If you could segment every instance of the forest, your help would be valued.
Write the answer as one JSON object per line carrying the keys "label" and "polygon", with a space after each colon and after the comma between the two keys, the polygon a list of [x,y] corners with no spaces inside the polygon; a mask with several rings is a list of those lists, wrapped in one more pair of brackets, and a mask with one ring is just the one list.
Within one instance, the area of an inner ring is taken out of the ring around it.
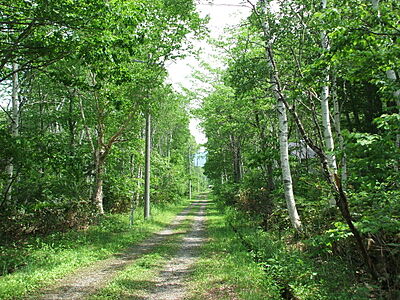
{"label": "forest", "polygon": [[[250,13],[239,25],[227,29],[219,39],[210,39],[207,27],[208,18],[200,16],[197,7],[203,1],[185,0],[0,0],[0,299],[79,299],[299,299],[400,299],[400,2],[396,0],[247,0],[239,1]],[[81,269],[114,256],[136,244],[139,252],[129,257],[129,266],[113,279],[98,279],[97,293],[55,296],[54,291],[44,296],[43,288]],[[196,57],[195,40],[210,42],[218,53],[218,65],[204,61],[193,73],[194,87],[177,90],[168,80],[167,63],[189,56]],[[181,278],[163,274],[162,268],[176,257],[191,270]],[[199,118],[208,142],[198,145],[189,130],[190,118]],[[147,257],[140,248],[145,238],[152,238],[153,256]],[[207,158],[204,168],[194,162],[201,146],[206,148]],[[166,239],[151,236],[170,226],[175,234],[165,233]],[[208,236],[197,245],[192,239]],[[186,288],[174,290],[177,281]],[[167,283],[164,291],[156,281]]]}

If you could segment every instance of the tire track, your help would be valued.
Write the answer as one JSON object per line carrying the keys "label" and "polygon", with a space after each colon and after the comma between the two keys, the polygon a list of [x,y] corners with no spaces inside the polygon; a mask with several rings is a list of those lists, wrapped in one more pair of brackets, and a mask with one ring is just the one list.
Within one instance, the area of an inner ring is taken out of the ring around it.
{"label": "tire track", "polygon": [[146,296],[139,299],[164,300],[175,300],[184,299],[186,291],[186,282],[192,270],[192,267],[199,255],[200,246],[205,242],[205,209],[208,202],[207,200],[198,200],[192,204],[195,205],[200,206],[200,209],[195,217],[191,230],[183,237],[180,248],[174,256],[163,268],[155,279],[155,285],[151,290],[147,291]]}

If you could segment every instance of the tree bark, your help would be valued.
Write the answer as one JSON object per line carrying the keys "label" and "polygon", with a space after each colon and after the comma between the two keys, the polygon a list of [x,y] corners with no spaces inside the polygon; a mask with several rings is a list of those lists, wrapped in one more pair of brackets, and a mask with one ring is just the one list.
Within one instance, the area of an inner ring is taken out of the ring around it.
{"label": "tree bark", "polygon": [[297,210],[293,190],[292,178],[289,160],[288,145],[288,123],[286,111],[283,101],[279,99],[277,105],[279,117],[279,128],[280,154],[282,173],[282,179],[284,187],[284,192],[290,219],[293,225],[296,230],[301,230],[301,222]]}
{"label": "tree bark", "polygon": [[[396,90],[393,94],[394,97],[396,101],[396,105],[398,109],[398,113],[400,114],[400,90]],[[395,82],[398,79],[395,71],[393,70],[388,70],[386,73],[387,78]],[[399,150],[400,147],[400,133],[397,133],[396,136],[396,145]],[[394,168],[397,173],[399,170],[399,162],[396,162]]]}
{"label": "tree bark", "polygon": [[333,101],[334,107],[334,114],[335,128],[336,132],[339,142],[340,151],[342,152],[341,167],[341,181],[343,186],[344,186],[347,180],[347,158],[344,147],[344,140],[343,136],[341,132],[341,123],[340,108],[338,98],[336,92],[336,81],[334,77],[333,82],[334,90],[332,94]]}
{"label": "tree bark", "polygon": [[236,183],[240,183],[242,177],[241,158],[240,143],[236,137],[234,136],[236,135],[231,134],[230,137],[231,150],[233,158],[233,172],[234,182]]}
{"label": "tree bark", "polygon": [[[290,220],[294,228],[298,231],[302,231],[302,225],[297,209],[293,191],[293,186],[289,161],[288,146],[288,123],[285,105],[284,106],[282,90],[280,84],[280,79],[277,67],[274,60],[274,56],[271,43],[272,43],[271,33],[269,32],[269,28],[266,19],[260,23],[262,24],[265,41],[265,46],[266,54],[270,70],[270,79],[273,91],[277,104],[279,123],[280,158],[281,159],[282,179],[284,188],[284,192],[289,215]],[[262,1],[264,12],[266,16],[266,4]]]}
{"label": "tree bark", "polygon": [[103,203],[103,178],[105,170],[105,161],[113,145],[117,142],[120,137],[129,127],[135,113],[134,106],[131,111],[117,131],[109,138],[105,142],[105,136],[104,111],[97,98],[97,146],[96,148],[91,137],[89,128],[86,122],[82,101],[80,101],[81,115],[83,120],[86,133],[94,154],[95,176],[95,180],[93,189],[92,200],[96,207],[99,214],[104,214]]}
{"label": "tree bark", "polygon": [[[271,76],[271,81],[279,108],[280,101],[291,113],[303,139],[312,150],[317,154],[320,159],[325,176],[335,195],[337,205],[340,210],[342,215],[354,236],[362,256],[372,276],[376,280],[378,280],[377,272],[363,242],[363,239],[360,233],[353,223],[349,209],[347,197],[342,187],[339,177],[335,174],[331,174],[327,157],[323,150],[315,144],[313,140],[311,140],[306,132],[302,123],[295,109],[289,106],[281,88],[278,71],[275,62],[270,40],[267,38],[269,33],[268,26],[265,22],[262,22],[264,34],[266,41],[266,45],[265,47],[270,67],[272,71]],[[281,159],[282,157],[282,149],[281,151]],[[284,125],[284,120],[281,121]],[[300,225],[301,225],[300,220],[298,220]],[[261,1],[262,4],[265,1]],[[282,140],[284,142],[283,137]]]}
{"label": "tree bark", "polygon": [[99,134],[98,139],[98,147],[95,152],[95,178],[93,196],[93,201],[96,207],[99,214],[104,214],[103,203],[103,183],[104,169],[105,155],[105,151],[103,147],[104,143],[103,136],[102,134]]}
{"label": "tree bark", "polygon": [[[329,82],[330,82],[329,67],[324,70],[324,77],[323,75],[324,84],[322,88],[321,95],[321,106],[322,122],[324,139],[324,143],[327,154],[328,166],[332,175],[337,173],[337,165],[336,158],[333,152],[334,150],[334,144],[331,125],[330,119],[329,100],[330,95]],[[324,51],[329,51],[330,47],[326,31],[321,31],[321,44]],[[322,0],[322,9],[325,10],[327,6],[327,0]],[[330,198],[328,203],[332,206],[336,205],[334,198]]]}
{"label": "tree bark", "polygon": [[368,253],[360,233],[354,224],[350,213],[347,196],[344,191],[339,177],[335,174],[331,174],[328,164],[327,157],[323,150],[315,144],[313,140],[309,138],[299,117],[296,111],[292,106],[291,109],[286,101],[282,96],[282,100],[291,113],[295,121],[301,135],[304,140],[307,144],[317,155],[320,159],[323,171],[327,180],[331,187],[336,199],[336,204],[340,211],[343,217],[350,229],[353,234],[358,246],[365,263],[369,269],[370,273],[375,280],[378,280],[378,276],[374,265]]}
{"label": "tree bark", "polygon": [[145,149],[145,176],[144,197],[144,218],[149,220],[150,216],[150,170],[151,166],[150,162],[151,158],[151,117],[150,113],[147,113],[146,116]]}
{"label": "tree bark", "polygon": [[[19,135],[19,103],[18,99],[19,95],[19,85],[18,72],[17,73],[18,67],[17,63],[13,63],[12,66],[13,73],[12,78],[12,83],[11,106],[12,106],[11,113],[11,136],[15,138]],[[7,184],[5,190],[5,199],[8,204],[11,204],[12,200],[12,187],[15,180],[14,175],[14,166],[13,159],[11,158],[6,168],[6,170],[8,177]]]}

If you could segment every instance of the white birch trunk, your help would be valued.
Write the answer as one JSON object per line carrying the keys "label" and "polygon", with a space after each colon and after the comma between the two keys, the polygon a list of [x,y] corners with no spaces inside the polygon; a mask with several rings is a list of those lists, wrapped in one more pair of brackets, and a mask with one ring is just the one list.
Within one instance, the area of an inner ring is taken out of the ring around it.
{"label": "white birch trunk", "polygon": [[[393,70],[388,70],[387,72],[386,70],[386,75],[389,80],[395,81],[398,79],[395,71]],[[398,108],[398,112],[400,115],[400,90],[398,90],[394,92],[393,95],[396,100],[396,105]],[[400,133],[397,133],[396,136],[396,144],[397,148],[400,148]],[[396,162],[394,167],[396,172],[400,171],[399,170],[399,164],[400,163]]]}
{"label": "white birch trunk", "polygon": [[[330,170],[330,172],[335,174],[337,173],[337,169],[336,156],[332,153],[334,150],[334,144],[331,125],[330,119],[329,106],[329,100],[328,102],[329,94],[329,87],[324,85],[321,99],[322,121],[324,133],[324,139],[325,147],[328,153],[327,154],[328,163]],[[324,79],[329,80],[329,75]]]}
{"label": "white birch trunk", "polygon": [[145,176],[144,197],[144,218],[149,220],[150,216],[150,179],[151,157],[151,117],[150,113],[147,113],[146,116],[145,142]]}
{"label": "white birch trunk", "polygon": [[[339,146],[343,156],[342,155],[341,166],[341,177],[342,185],[344,185],[347,180],[347,159],[346,154],[344,151],[344,139],[342,134],[341,133],[340,109],[338,99],[335,91],[332,96],[333,96],[334,112],[335,127],[339,142]],[[335,88],[336,90],[336,85]]]}
{"label": "white birch trunk", "polygon": [[[323,78],[324,82],[321,93],[321,106],[322,122],[325,148],[327,153],[327,159],[328,163],[329,171],[333,179],[334,174],[337,174],[337,167],[336,158],[333,153],[334,149],[334,144],[331,125],[330,119],[329,106],[329,100],[330,94],[329,83],[330,79],[329,72],[329,67],[324,70],[325,74]],[[327,34],[324,30],[321,33],[321,45],[324,50],[330,50]],[[329,200],[329,204],[332,206],[336,205],[335,199],[332,196]],[[327,0],[322,0],[322,10],[326,9],[327,5]]]}
{"label": "white birch trunk", "polygon": [[95,179],[93,197],[94,204],[96,205],[97,211],[100,214],[104,214],[103,203],[103,187],[104,165],[104,151],[100,148],[102,148],[100,142],[98,146],[99,148],[100,149],[96,149],[95,158]]}
{"label": "white birch trunk", "polygon": [[97,129],[97,147],[94,152],[95,166],[95,178],[93,194],[93,200],[99,214],[104,214],[103,203],[103,180],[105,168],[106,148],[105,150],[104,133],[105,131],[102,119],[98,124]]}
{"label": "white birch trunk", "polygon": [[[279,124],[280,157],[285,198],[288,210],[290,220],[293,226],[297,231],[301,231],[302,227],[301,221],[297,209],[293,191],[293,185],[289,160],[288,145],[288,124],[286,108],[283,102],[278,71],[274,61],[274,58],[272,48],[272,39],[268,24],[265,20],[263,23],[264,36],[266,41],[267,58],[271,72],[270,79],[275,97],[277,102],[277,105]],[[267,9],[264,2],[263,7],[265,14]]]}
{"label": "white birch trunk", "polygon": [[188,160],[188,164],[189,180],[188,184],[189,194],[189,201],[193,200],[192,199],[192,173],[191,152],[191,147],[189,147]]}
{"label": "white birch trunk", "polygon": [[279,132],[280,150],[280,154],[282,173],[282,179],[284,187],[284,192],[290,219],[292,224],[296,230],[301,230],[301,222],[297,210],[293,190],[292,178],[289,160],[288,145],[288,123],[286,109],[283,101],[278,99],[277,105],[279,121]]}
{"label": "white birch trunk", "polygon": [[[12,65],[13,74],[12,77],[12,83],[11,106],[12,106],[11,113],[12,120],[11,121],[11,135],[16,138],[19,134],[19,103],[18,99],[19,95],[19,83],[17,69],[18,71],[18,66],[15,62]],[[6,188],[6,200],[9,205],[12,201],[12,187],[14,179],[14,166],[13,161],[11,158],[6,168],[6,170],[8,177],[8,182]]]}

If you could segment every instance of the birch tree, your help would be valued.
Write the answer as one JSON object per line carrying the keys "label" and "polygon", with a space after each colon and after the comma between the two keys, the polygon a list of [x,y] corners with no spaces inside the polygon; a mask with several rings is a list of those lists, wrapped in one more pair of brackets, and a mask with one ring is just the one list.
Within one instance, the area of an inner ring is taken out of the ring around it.
{"label": "birch tree", "polygon": [[[330,119],[330,111],[329,106],[330,90],[329,86],[330,82],[330,76],[329,74],[330,70],[328,66],[324,71],[322,91],[321,92],[321,106],[322,122],[325,148],[327,153],[328,165],[333,178],[335,173],[337,175],[337,168],[336,157],[334,153],[333,153],[335,149],[334,144]],[[321,33],[321,45],[324,52],[328,52],[330,48],[327,32],[324,29]],[[325,10],[327,7],[327,0],[322,0],[322,10]],[[334,198],[330,198],[330,203],[333,207],[336,204]]]}
{"label": "birch tree", "polygon": [[[385,72],[387,77],[390,81],[395,82],[398,80],[398,76],[397,76],[395,71],[393,70],[389,70]],[[395,98],[396,104],[398,110],[398,114],[400,114],[400,89],[393,92],[393,97]],[[400,133],[396,133],[396,146],[399,150],[400,148]],[[399,162],[396,162],[394,167],[397,173],[399,170]]]}
{"label": "birch tree", "polygon": [[[279,133],[280,155],[282,174],[282,178],[287,206],[291,222],[294,228],[298,231],[302,231],[302,226],[299,215],[297,211],[293,190],[293,186],[289,160],[288,141],[288,123],[286,109],[283,99],[284,95],[282,91],[278,69],[274,59],[273,46],[273,40],[274,38],[269,26],[268,20],[260,20],[262,23],[263,32],[265,41],[266,54],[270,69],[270,80],[272,87],[273,93],[277,102],[277,107],[279,122]],[[266,19],[269,14],[268,11],[268,7],[265,1],[260,1],[263,11],[262,17]],[[253,13],[256,13],[255,9]]]}
{"label": "birch tree", "polygon": [[342,133],[341,118],[341,109],[339,104],[339,100],[337,94],[336,77],[334,77],[334,80],[332,80],[333,87],[334,89],[332,93],[332,98],[334,106],[334,125],[337,137],[338,137],[340,150],[342,152],[341,167],[341,180],[343,185],[345,185],[348,176],[347,175],[347,161],[345,149],[344,144],[344,138]]}
{"label": "birch tree", "polygon": [[[18,70],[18,66],[16,63],[12,63],[12,76],[11,99],[11,114],[10,118],[11,126],[10,124],[11,132],[11,137],[17,138],[19,134],[19,85]],[[14,165],[12,157],[7,166],[8,183],[7,183],[5,192],[7,204],[12,205],[12,188],[14,180],[15,180],[14,176]]]}
{"label": "birch tree", "polygon": [[[128,139],[141,139],[139,135],[132,134],[130,130],[140,132],[144,111],[155,113],[160,109],[149,91],[162,87],[168,73],[164,67],[165,61],[184,55],[190,45],[185,36],[191,32],[201,33],[202,22],[192,1],[182,1],[178,3],[171,1],[118,1],[110,3],[96,0],[67,2],[55,0],[51,2],[38,0],[30,1],[17,0],[12,3],[1,1],[0,6],[0,81],[4,86],[20,75],[23,79],[20,112],[24,121],[18,128],[20,135],[16,141],[7,135],[13,145],[10,149],[19,147],[15,157],[9,149],[2,150],[1,167],[1,185],[4,198],[12,194],[6,187],[9,178],[14,177],[17,169],[19,176],[13,186],[16,205],[25,209],[28,203],[37,215],[45,214],[45,210],[34,207],[47,208],[53,213],[60,208],[59,223],[68,222],[61,212],[68,209],[88,213],[92,208],[101,215],[117,201],[109,200],[118,188],[114,180],[114,163],[123,164],[112,152],[124,149]],[[1,129],[6,128],[4,120],[9,115],[6,110],[1,113]],[[12,209],[7,201],[0,200],[1,209]],[[177,189],[169,193],[177,198],[183,193]],[[179,160],[167,162],[169,168],[180,164]],[[13,156],[12,165],[7,166],[3,162]],[[141,147],[135,145],[127,148],[132,151]],[[45,223],[45,218],[39,216],[35,219]],[[171,139],[176,136],[176,132],[170,132]],[[15,116],[13,122],[19,122]],[[171,148],[164,151],[173,152]]]}

